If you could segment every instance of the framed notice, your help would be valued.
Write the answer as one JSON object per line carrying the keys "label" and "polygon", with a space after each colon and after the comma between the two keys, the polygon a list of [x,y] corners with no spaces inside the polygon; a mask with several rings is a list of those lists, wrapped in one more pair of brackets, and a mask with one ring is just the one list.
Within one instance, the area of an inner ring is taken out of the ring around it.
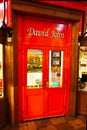
{"label": "framed notice", "polygon": [[52,60],[51,61],[51,65],[54,66],[60,66],[61,64],[61,52],[59,51],[52,51],[51,56]]}
{"label": "framed notice", "polygon": [[59,51],[52,51],[52,57],[56,58],[60,58],[61,56],[61,52]]}
{"label": "framed notice", "polygon": [[52,59],[52,66],[60,66],[61,64],[61,59],[57,58],[58,59]]}

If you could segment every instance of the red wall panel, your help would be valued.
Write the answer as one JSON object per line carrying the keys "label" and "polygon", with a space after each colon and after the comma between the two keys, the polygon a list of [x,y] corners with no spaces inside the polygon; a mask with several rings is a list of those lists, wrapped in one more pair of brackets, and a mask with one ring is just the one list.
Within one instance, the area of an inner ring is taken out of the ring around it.
{"label": "red wall panel", "polygon": [[63,1],[61,1],[61,0],[57,2],[58,1],[51,1],[47,0],[49,1],[45,0],[39,0],[37,1],[42,2],[54,5],[59,6],[65,7],[73,9],[81,10],[85,10],[85,7],[87,7],[87,2],[82,2],[76,1],[78,2],[74,1],[76,2]]}
{"label": "red wall panel", "polygon": [[[8,0],[5,2],[5,22],[9,28],[10,27],[12,26],[11,13],[11,2],[12,1]],[[1,3],[1,0],[0,1],[0,28],[2,25],[4,14],[4,5],[2,1]]]}

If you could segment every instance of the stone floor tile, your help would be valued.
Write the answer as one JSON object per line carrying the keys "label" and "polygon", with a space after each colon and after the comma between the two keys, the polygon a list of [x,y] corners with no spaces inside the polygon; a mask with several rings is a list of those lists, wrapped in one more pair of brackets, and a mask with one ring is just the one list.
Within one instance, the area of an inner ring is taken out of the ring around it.
{"label": "stone floor tile", "polygon": [[41,119],[43,120],[39,120],[35,121],[36,127],[37,125],[37,128],[41,127],[42,129],[43,126],[46,127],[50,125],[51,125],[51,123],[50,119]]}
{"label": "stone floor tile", "polygon": [[69,121],[69,124],[75,129],[77,129],[85,127],[86,123],[85,125],[85,121],[84,123],[81,119],[77,119],[75,120]]}
{"label": "stone floor tile", "polygon": [[36,130],[47,130],[47,128],[43,127],[45,128],[40,128]]}
{"label": "stone floor tile", "polygon": [[54,126],[51,126],[51,125],[47,127],[47,130],[56,130],[58,129]]}
{"label": "stone floor tile", "polygon": [[66,121],[64,117],[59,117],[61,118],[54,118],[50,119],[51,123],[55,125],[56,124],[64,123]]}
{"label": "stone floor tile", "polygon": [[77,118],[65,117],[53,117],[55,118],[50,118],[42,119],[31,121],[21,123],[17,126],[13,127],[9,125],[8,125],[1,130],[86,130],[86,121],[85,117],[81,118],[82,117],[78,118],[80,117]]}
{"label": "stone floor tile", "polygon": [[37,127],[34,121],[32,121],[28,123],[28,126],[29,130],[37,130]]}

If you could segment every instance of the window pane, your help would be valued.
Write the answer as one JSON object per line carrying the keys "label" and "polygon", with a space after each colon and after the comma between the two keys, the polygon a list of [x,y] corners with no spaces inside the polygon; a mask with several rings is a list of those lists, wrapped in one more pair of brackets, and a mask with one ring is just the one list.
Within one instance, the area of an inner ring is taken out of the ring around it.
{"label": "window pane", "polygon": [[28,49],[27,54],[27,88],[41,88],[42,86],[42,51],[40,50],[32,49]]}
{"label": "window pane", "polygon": [[78,84],[78,90],[83,91],[87,91],[87,46],[80,46],[79,51],[79,71]]}
{"label": "window pane", "polygon": [[0,97],[3,97],[3,46],[4,45],[0,44]]}
{"label": "window pane", "polygon": [[63,51],[50,51],[49,54],[49,87],[54,87],[52,88],[58,87],[62,87],[62,76],[63,62]]}

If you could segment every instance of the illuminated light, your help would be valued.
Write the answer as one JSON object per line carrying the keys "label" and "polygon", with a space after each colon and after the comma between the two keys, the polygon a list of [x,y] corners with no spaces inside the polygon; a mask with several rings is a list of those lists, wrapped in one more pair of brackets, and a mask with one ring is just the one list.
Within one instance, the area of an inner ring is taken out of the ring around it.
{"label": "illuminated light", "polygon": [[0,5],[0,10],[2,10],[3,12],[4,6],[2,2]]}
{"label": "illuminated light", "polygon": [[57,30],[60,31],[62,31],[64,29],[64,25],[62,24],[58,24],[57,26]]}
{"label": "illuminated light", "polygon": [[8,44],[10,42],[12,42],[12,37],[8,37],[7,40]]}

